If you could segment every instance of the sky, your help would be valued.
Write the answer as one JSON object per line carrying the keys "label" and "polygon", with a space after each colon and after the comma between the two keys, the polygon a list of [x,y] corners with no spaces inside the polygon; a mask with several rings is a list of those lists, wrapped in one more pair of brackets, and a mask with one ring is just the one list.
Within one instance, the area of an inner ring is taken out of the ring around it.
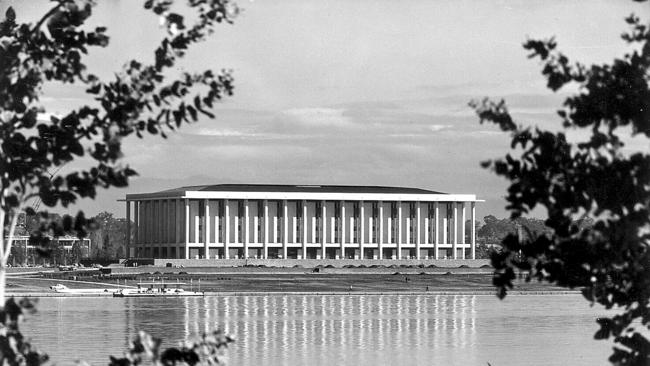
{"label": "sky", "polygon": [[[125,138],[123,162],[139,172],[128,188],[101,190],[95,200],[83,200],[69,210],[83,209],[89,216],[105,210],[123,218],[126,205],[117,201],[129,193],[151,192],[186,185],[232,183],[375,185],[415,187],[449,193],[474,194],[486,202],[477,205],[477,217],[488,215],[507,217],[505,195],[508,183],[480,166],[481,161],[506,155],[510,140],[493,125],[481,125],[467,102],[485,97],[504,98],[518,122],[557,130],[561,125],[555,113],[568,93],[553,93],[546,89],[538,61],[529,59],[521,44],[528,38],[556,37],[560,49],[569,57],[587,64],[609,62],[627,50],[619,35],[626,29],[623,18],[633,12],[647,15],[647,5],[628,1],[528,0],[380,1],[358,0],[257,0],[237,2],[243,11],[232,24],[219,25],[210,39],[194,47],[175,71],[232,69],[235,80],[234,96],[223,99],[215,108],[216,119],[205,118],[194,124],[186,125],[166,139],[155,136]],[[132,58],[151,63],[154,49],[163,32],[155,15],[142,10],[140,0],[100,0],[87,27],[106,25],[112,42],[106,49],[93,50],[86,60],[90,71],[108,79]],[[45,85],[41,101],[48,113],[59,114],[92,101],[79,86]],[[1,12],[10,5],[16,9],[18,21],[34,21],[52,5],[48,0],[6,1],[0,2]],[[630,150],[648,150],[647,141],[633,139],[627,143]],[[75,168],[72,164],[61,169],[60,175]],[[532,215],[543,217],[541,209]]]}

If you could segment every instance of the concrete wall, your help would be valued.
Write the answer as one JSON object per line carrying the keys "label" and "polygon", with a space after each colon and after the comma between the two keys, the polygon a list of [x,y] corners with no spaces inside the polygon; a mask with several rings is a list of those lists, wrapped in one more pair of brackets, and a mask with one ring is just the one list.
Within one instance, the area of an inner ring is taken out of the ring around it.
{"label": "concrete wall", "polygon": [[348,265],[358,266],[362,264],[366,266],[377,265],[382,265],[386,266],[395,265],[423,265],[427,266],[432,265],[443,268],[457,268],[462,265],[475,268],[490,264],[488,259],[470,260],[405,260],[374,260],[370,259],[364,260],[342,259],[321,260],[299,259],[191,259],[154,259],[154,265],[159,266],[164,266],[168,263],[172,263],[173,266],[196,267],[237,267],[247,265],[251,266],[284,267],[293,267],[299,265],[309,269],[321,265],[325,266],[330,265],[339,268]]}

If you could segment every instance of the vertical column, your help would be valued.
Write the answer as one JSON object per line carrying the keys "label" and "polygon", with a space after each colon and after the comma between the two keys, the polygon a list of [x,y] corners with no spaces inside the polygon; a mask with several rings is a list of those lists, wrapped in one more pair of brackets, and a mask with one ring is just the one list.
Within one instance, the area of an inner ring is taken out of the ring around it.
{"label": "vertical column", "polygon": [[439,237],[439,203],[435,201],[434,208],[434,218],[435,222],[434,227],[435,232],[434,233],[434,258],[437,260],[439,257],[438,251]]}
{"label": "vertical column", "polygon": [[198,207],[197,213],[194,217],[194,228],[195,226],[194,233],[194,243],[200,243],[201,239],[199,235],[200,227],[200,219],[201,221],[200,212],[200,202],[199,200],[197,209]]}
{"label": "vertical column", "polygon": [[330,216],[330,225],[331,223],[330,232],[330,243],[334,243],[336,242],[335,237],[336,239],[336,232],[335,234],[336,226],[335,222],[336,218],[336,213],[335,215],[336,209],[334,209],[334,211]]}
{"label": "vertical column", "polygon": [[397,259],[401,259],[402,253],[402,202],[398,200],[397,206],[398,204],[398,216],[397,235]]}
{"label": "vertical column", "polygon": [[340,201],[340,219],[339,217],[340,223],[340,257],[341,259],[345,258],[345,251],[344,247],[346,232],[346,228],[345,221],[346,223],[345,206],[345,201]]}
{"label": "vertical column", "polygon": [[297,204],[296,206],[296,212],[294,216],[293,215],[290,221],[291,221],[291,242],[293,243],[297,243],[299,242],[298,235],[297,224],[298,220],[297,216],[298,216]]}
{"label": "vertical column", "polygon": [[244,236],[244,252],[243,257],[244,259],[248,258],[249,254],[249,245],[250,239],[249,234],[250,236],[249,223],[249,202],[248,200],[244,200],[244,231],[245,229]]}
{"label": "vertical column", "polygon": [[220,243],[220,230],[222,226],[221,221],[220,223],[221,217],[221,209],[222,205],[221,200],[217,200],[216,203],[216,214],[214,217],[214,229],[215,243]]}
{"label": "vertical column", "polygon": [[287,200],[283,200],[283,227],[282,225],[283,231],[282,235],[283,241],[283,259],[287,259],[287,255],[288,233],[288,213]]}
{"label": "vertical column", "polygon": [[[134,214],[135,232],[135,236],[133,252],[133,257],[137,257],[136,253],[139,245],[141,241],[140,228],[141,230],[140,223],[140,209],[139,211],[140,202],[138,201],[134,201]],[[130,253],[126,254],[130,256]]]}
{"label": "vertical column", "polygon": [[421,236],[420,232],[421,212],[420,203],[419,201],[415,203],[416,205],[416,223],[414,227],[414,230],[416,230],[416,259],[420,260],[420,254]]}
{"label": "vertical column", "polygon": [[449,206],[447,203],[445,206],[445,215],[443,218],[442,222],[443,226],[442,231],[442,243],[444,244],[448,244],[449,240],[448,239],[448,229],[447,231],[448,225],[448,218],[449,214],[448,210]]}
{"label": "vertical column", "polygon": [[326,201],[322,201],[321,204],[322,208],[321,209],[321,218],[322,226],[321,231],[322,229],[321,238],[321,255],[324,260],[326,257],[326,248],[325,246],[327,229],[326,226]]}
{"label": "vertical column", "polygon": [[[182,233],[183,235],[182,226],[183,216],[181,212],[182,203],[181,199],[176,199],[175,202],[176,213],[175,222],[176,229],[175,232],[175,242],[176,244],[181,243],[182,239]],[[177,258],[180,258],[180,250],[177,254]]]}
{"label": "vertical column", "polygon": [[[151,244],[155,243],[154,238],[155,223],[154,219],[155,215],[153,203],[155,202],[152,200],[148,200],[147,203],[147,244]],[[149,248],[152,248],[152,245],[148,245]]]}
{"label": "vertical column", "polygon": [[170,219],[168,201],[166,198],[165,200],[158,200],[158,207],[157,211],[159,212],[157,223],[158,241],[157,239],[158,244],[159,258],[166,258],[162,256],[164,247],[167,247],[167,243],[170,243],[169,234],[169,217]]}
{"label": "vertical column", "polygon": [[364,246],[365,218],[364,201],[360,201],[359,204],[359,216],[360,214],[359,221],[360,228],[359,237],[359,241],[360,259],[364,259]]}
{"label": "vertical column", "polygon": [[[163,218],[164,213],[162,208],[163,200],[156,200],[156,215],[157,215],[155,224],[156,242],[158,244],[163,243],[163,228],[164,216]],[[160,245],[157,245],[158,251],[159,256],[161,253]]]}
{"label": "vertical column", "polygon": [[189,256],[190,225],[190,206],[189,199],[186,198],[185,201],[185,246],[184,244],[185,252],[185,259],[190,259]]}
{"label": "vertical column", "polygon": [[126,201],[126,256],[127,260],[130,256],[131,236],[131,202],[127,200]]}
{"label": "vertical column", "polygon": [[354,209],[354,203],[353,206],[352,212],[349,218],[349,226],[347,230],[349,234],[350,239],[349,243],[354,243],[355,220],[355,212],[359,211]]}
{"label": "vertical column", "polygon": [[466,233],[465,225],[466,221],[466,203],[462,201],[461,206],[461,231],[460,242],[462,245],[462,254],[461,258],[466,260],[465,256],[466,246],[466,241],[465,237]]}
{"label": "vertical column", "polygon": [[[165,231],[164,226],[165,213],[163,209],[163,204],[164,200],[158,200],[158,214],[157,227],[158,239],[158,243],[164,243],[164,235]],[[160,257],[161,253],[160,245],[158,245],[159,249],[159,255]]]}
{"label": "vertical column", "polygon": [[235,201],[237,208],[237,213],[233,218],[233,243],[240,243],[239,237],[240,231],[240,221],[242,216],[242,212],[240,212],[240,208],[239,201],[235,199],[234,203]]}
{"label": "vertical column", "polygon": [[392,201],[390,204],[390,209],[389,216],[386,223],[387,224],[386,241],[389,244],[393,244],[393,232],[394,228],[393,221],[393,212]]}
{"label": "vertical column", "polygon": [[[153,200],[146,200],[146,213],[145,217],[146,221],[146,226],[145,230],[146,234],[146,240],[147,244],[150,244],[154,243],[153,236],[153,230],[154,224],[153,226],[154,221]],[[151,248],[151,245],[146,246]]]}
{"label": "vertical column", "polygon": [[223,201],[224,205],[224,241],[224,257],[225,259],[229,259],[229,253],[230,231],[230,217],[229,200],[226,199]]}
{"label": "vertical column", "polygon": [[[140,238],[139,242],[142,244],[148,243],[148,237],[147,233],[148,227],[148,210],[147,201],[140,201],[140,214],[141,218],[139,223],[140,227]],[[143,250],[145,249],[140,249]]]}
{"label": "vertical column", "polygon": [[311,231],[311,238],[312,242],[316,243],[316,226],[317,224],[316,219],[317,221],[316,214],[317,216],[316,209],[316,203],[315,205],[314,216],[310,219],[312,220]]}
{"label": "vertical column", "polygon": [[260,214],[259,205],[258,201],[254,201],[256,206],[256,214],[253,218],[253,237],[252,242],[254,243],[258,243],[260,242],[259,235],[259,229],[258,229],[260,224],[259,219]]}
{"label": "vertical column", "polygon": [[[152,200],[151,203],[152,207],[151,208],[151,219],[152,217],[151,226],[151,233],[152,243],[157,244],[158,242],[158,226],[159,228],[158,221],[158,200]],[[153,245],[151,250],[152,256],[153,258],[153,247],[155,247],[155,245]]]}
{"label": "vertical column", "polygon": [[471,246],[471,256],[474,261],[476,258],[476,249],[475,226],[476,228],[475,222],[476,218],[475,207],[475,202],[471,202],[471,227],[470,232],[471,238],[470,236]]}
{"label": "vertical column", "polygon": [[[174,231],[176,228],[174,224],[175,216],[175,212],[173,203],[176,203],[172,199],[168,199],[166,202],[168,216],[167,214],[167,238],[166,243],[170,244],[174,242]],[[168,258],[171,258],[170,249],[168,249]]]}
{"label": "vertical column", "polygon": [[429,244],[429,235],[430,215],[430,207],[428,202],[426,208],[427,209],[426,213],[426,217],[424,221],[424,225],[423,229],[424,236],[423,243],[425,244]]}
{"label": "vertical column", "polygon": [[453,206],[453,255],[453,259],[457,259],[457,255],[458,233],[458,203],[454,201]]}
{"label": "vertical column", "polygon": [[303,259],[307,259],[307,243],[308,239],[307,230],[308,225],[307,224],[307,201],[303,199],[302,204],[302,221],[301,225],[302,229],[302,257]]}
{"label": "vertical column", "polygon": [[383,240],[383,201],[378,201],[379,217],[379,226],[378,245],[379,254],[378,258],[383,260],[383,244],[382,246]]}
{"label": "vertical column", "polygon": [[210,213],[209,200],[205,198],[204,203],[204,216],[203,220],[204,224],[204,258],[209,260],[209,243],[211,230],[210,229]]}
{"label": "vertical column", "polygon": [[264,200],[263,203],[264,208],[263,219],[264,230],[263,239],[263,258],[266,259],[268,258],[268,245],[269,241],[268,236],[268,200]]}

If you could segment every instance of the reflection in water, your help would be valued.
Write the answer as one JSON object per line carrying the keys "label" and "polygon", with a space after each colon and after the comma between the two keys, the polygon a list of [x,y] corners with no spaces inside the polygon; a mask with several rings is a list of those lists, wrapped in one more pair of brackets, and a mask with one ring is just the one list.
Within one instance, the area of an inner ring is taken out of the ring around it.
{"label": "reflection in water", "polygon": [[[426,353],[448,351],[452,348],[464,349],[476,343],[475,296],[441,296],[261,296],[188,298],[182,299],[185,317],[183,323],[183,336],[221,326],[229,333],[237,337],[236,349],[230,357],[237,360],[236,364],[247,364],[266,363],[281,364],[291,360],[299,364],[310,363],[323,364],[333,362],[332,357],[347,364],[371,364],[392,359],[408,359],[414,356],[413,363],[427,362]],[[143,321],[136,318],[135,323]]]}
{"label": "reflection in water", "polygon": [[573,364],[604,364],[608,349],[591,340],[596,314],[593,309],[586,308],[578,296],[520,296],[501,302],[489,296],[443,295],[329,296],[310,295],[306,296],[243,296],[168,298],[50,298],[41,300],[38,313],[25,324],[27,334],[59,364],[70,364],[79,355],[94,364],[105,364],[109,355],[121,355],[130,338],[141,329],[165,340],[164,346],[171,346],[188,337],[220,327],[236,338],[235,346],[229,351],[231,365],[306,365],[335,364],[360,366],[398,363],[402,365],[441,364],[487,364],[511,365],[543,363],[547,365],[564,365],[566,355],[582,351],[587,356],[572,360]]}

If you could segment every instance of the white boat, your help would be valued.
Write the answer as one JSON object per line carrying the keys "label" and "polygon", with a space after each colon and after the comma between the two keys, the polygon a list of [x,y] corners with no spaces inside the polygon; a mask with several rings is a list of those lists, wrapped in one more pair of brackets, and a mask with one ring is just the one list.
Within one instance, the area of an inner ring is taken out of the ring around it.
{"label": "white boat", "polygon": [[120,290],[119,288],[95,288],[91,289],[87,288],[79,289],[71,289],[64,285],[60,284],[57,284],[49,287],[56,293],[79,294],[99,294],[114,293]]}
{"label": "white boat", "polygon": [[196,291],[189,291],[179,287],[186,284],[182,283],[176,283],[147,282],[138,284],[137,288],[122,289],[113,293],[113,297],[173,297],[196,296],[204,296],[204,292]]}

